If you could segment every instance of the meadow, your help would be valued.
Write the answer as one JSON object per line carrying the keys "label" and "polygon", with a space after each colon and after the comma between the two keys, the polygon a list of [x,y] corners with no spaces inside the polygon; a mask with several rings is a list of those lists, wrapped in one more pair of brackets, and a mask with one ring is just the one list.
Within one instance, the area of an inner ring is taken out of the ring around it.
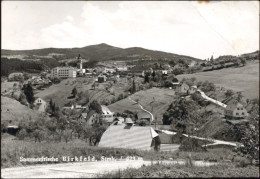
{"label": "meadow", "polygon": [[237,68],[226,68],[224,69],[205,72],[201,72],[192,74],[186,74],[178,75],[177,77],[180,81],[184,78],[190,78],[195,77],[199,81],[205,81],[207,80],[214,83],[215,85],[219,86],[236,91],[241,91],[242,93],[245,97],[250,99],[259,98],[259,61],[251,61],[253,62],[249,62],[246,66]]}
{"label": "meadow", "polygon": [[241,157],[237,156],[231,149],[220,148],[216,149],[210,149],[206,152],[187,152],[176,150],[178,151],[146,151],[131,149],[110,148],[106,148],[95,146],[91,146],[85,141],[77,139],[72,140],[67,143],[63,142],[45,141],[36,143],[32,140],[17,140],[15,136],[4,133],[2,135],[1,146],[1,166],[4,168],[19,166],[52,163],[54,162],[40,162],[36,163],[24,162],[20,162],[20,157],[28,158],[51,157],[59,158],[59,163],[64,162],[60,159],[64,156],[77,157],[84,156],[82,157],[95,156],[96,160],[100,160],[101,156],[119,158],[122,156],[124,158],[128,156],[132,156],[141,157],[145,160],[150,161],[166,160],[185,159],[191,154],[192,160],[196,160],[213,161],[219,162],[227,160],[234,161],[240,161]]}

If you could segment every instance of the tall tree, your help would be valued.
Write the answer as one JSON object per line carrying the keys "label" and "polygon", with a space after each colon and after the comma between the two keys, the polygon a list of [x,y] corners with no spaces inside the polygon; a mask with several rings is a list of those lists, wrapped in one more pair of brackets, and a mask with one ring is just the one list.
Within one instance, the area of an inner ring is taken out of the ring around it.
{"label": "tall tree", "polygon": [[72,90],[72,93],[70,93],[74,96],[72,97],[77,97],[75,96],[79,93],[78,92],[76,88],[75,86]]}
{"label": "tall tree", "polygon": [[29,104],[33,104],[35,98],[34,97],[33,89],[30,83],[25,85],[24,84],[23,89],[24,93]]}
{"label": "tall tree", "polygon": [[241,146],[239,151],[241,152],[249,158],[252,159],[257,159],[259,156],[259,104],[256,105],[255,104],[251,113],[248,121],[249,121],[243,132],[243,136],[241,140],[241,141],[243,144],[243,146]]}

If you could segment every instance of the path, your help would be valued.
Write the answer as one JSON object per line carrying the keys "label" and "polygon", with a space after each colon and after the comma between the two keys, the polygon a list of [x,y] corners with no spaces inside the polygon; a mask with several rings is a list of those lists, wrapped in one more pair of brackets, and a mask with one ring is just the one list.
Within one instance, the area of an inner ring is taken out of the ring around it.
{"label": "path", "polygon": [[[114,172],[125,169],[129,168],[139,168],[144,165],[156,164],[158,161],[128,160],[129,161],[123,160],[125,161],[109,161],[87,162],[64,163],[58,164],[47,164],[32,166],[18,167],[1,169],[1,178],[90,178],[97,177],[108,172]],[[169,160],[159,161],[159,163],[164,164],[185,164],[185,160],[179,159],[177,160]],[[195,166],[207,166],[216,165],[217,163],[201,161],[194,161]]]}
{"label": "path", "polygon": [[143,106],[129,97],[127,98],[133,102],[138,104],[142,110],[150,114],[152,118],[151,121],[151,123],[154,119],[154,118],[153,114],[149,111],[143,108]]}
{"label": "path", "polygon": [[116,171],[125,169],[129,167],[134,168],[140,168],[143,164],[148,165],[152,163],[149,161],[144,161],[134,160],[132,161],[107,161],[89,162],[85,162],[54,164],[48,164],[32,166],[20,167],[1,169],[1,178],[75,178],[88,177],[92,178],[96,176],[103,173]]}
{"label": "path", "polygon": [[222,107],[226,108],[227,106],[227,105],[221,102],[207,96],[204,92],[199,89],[196,90],[200,92],[202,97],[205,99],[210,101]]}
{"label": "path", "polygon": [[[236,144],[238,143],[225,141],[212,139],[208,138],[204,138],[195,136],[190,136],[192,138],[203,140],[205,140],[213,142],[212,144],[208,144],[205,146],[222,145],[220,144],[224,145],[228,145],[236,147],[238,145]],[[162,132],[167,134],[170,135],[174,135],[178,133],[166,130],[161,130]],[[189,136],[187,134],[181,134],[183,135],[187,137]]]}

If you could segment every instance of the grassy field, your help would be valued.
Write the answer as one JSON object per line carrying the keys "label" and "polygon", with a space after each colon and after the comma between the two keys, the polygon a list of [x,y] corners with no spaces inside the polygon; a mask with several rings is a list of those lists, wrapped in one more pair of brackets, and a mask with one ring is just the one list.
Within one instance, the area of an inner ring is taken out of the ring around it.
{"label": "grassy field", "polygon": [[118,171],[113,173],[107,173],[103,175],[98,175],[97,178],[101,177],[102,178],[194,178],[198,177],[203,178],[209,178],[214,177],[212,178],[233,177],[259,177],[259,167],[255,166],[240,167],[235,165],[232,163],[226,163],[218,165],[207,167],[201,167],[181,165],[175,165],[159,164],[158,163],[151,165],[147,166],[143,166],[137,169],[131,168],[122,171]]}
{"label": "grassy field", "polygon": [[[189,156],[190,152],[185,152],[177,150],[173,152],[167,151],[169,152],[163,151],[159,152],[151,151],[143,151],[131,149],[125,149],[105,148],[93,146],[89,146],[87,142],[82,140],[76,139],[72,140],[67,143],[64,142],[44,141],[40,143],[39,142],[35,143],[32,139],[22,140],[16,140],[16,137],[4,133],[2,135],[1,146],[1,164],[3,168],[10,167],[26,165],[36,164],[38,163],[29,163],[31,162],[23,163],[20,162],[20,157],[28,158],[47,157],[52,157],[59,158],[59,163],[64,162],[60,159],[64,156],[71,156],[69,157],[82,156],[84,157],[89,156],[95,156],[96,159],[99,160],[101,156],[119,158],[122,156],[124,157],[131,156],[141,157],[145,160],[169,160],[170,158],[175,159],[185,159]],[[208,161],[213,160],[219,162],[226,160],[239,161],[232,150],[228,149],[221,148],[219,149],[211,149],[206,152],[192,152],[191,154],[193,160],[203,160]],[[44,164],[42,162],[37,164]]]}
{"label": "grassy field", "polygon": [[78,92],[83,91],[83,92],[88,91],[89,93],[89,97],[90,101],[95,100],[101,100],[99,101],[106,99],[110,100],[114,97],[117,98],[120,94],[124,93],[124,85],[123,87],[121,82],[112,87],[113,92],[114,90],[114,94],[111,94],[111,92],[105,89],[107,84],[105,83],[95,83],[97,84],[95,88],[96,89],[92,89],[92,85],[95,78],[91,78],[82,77],[78,78],[70,78],[62,80],[59,84],[55,84],[46,89],[42,90],[37,90],[35,96],[40,97],[46,101],[48,102],[51,98],[58,106],[62,107],[66,104],[73,100],[75,100],[75,98],[69,98],[73,95],[70,94],[75,86]]}
{"label": "grassy field", "polygon": [[250,63],[243,67],[237,68],[229,68],[218,70],[206,72],[202,72],[191,74],[187,74],[179,75],[176,77],[180,80],[184,78],[188,78],[195,77],[200,81],[206,81],[206,80],[210,81],[219,86],[221,86],[227,89],[231,89],[235,91],[241,91],[245,97],[251,99],[255,98],[259,98],[259,61],[253,61],[255,62],[250,62]]}
{"label": "grassy field", "polygon": [[[130,96],[130,98],[134,100],[134,101],[139,100],[139,103],[147,110],[153,113],[154,116],[158,115],[157,116],[158,121],[161,121],[163,113],[167,110],[169,105],[172,103],[174,96],[174,91],[169,89],[162,88],[151,88],[151,89],[140,91]],[[113,104],[109,105],[109,109],[110,109],[115,112],[119,112],[121,113],[125,111],[126,110],[133,111],[131,112],[143,113],[143,110],[140,109],[139,105],[126,98],[126,99],[121,100]]]}
{"label": "grassy field", "polygon": [[31,119],[35,120],[36,119],[42,117],[43,113],[39,112],[40,111],[33,110],[24,105],[23,105],[19,102],[13,99],[6,97],[1,96],[1,121],[8,121],[9,125],[18,125],[19,121],[23,119],[29,119],[31,116]]}

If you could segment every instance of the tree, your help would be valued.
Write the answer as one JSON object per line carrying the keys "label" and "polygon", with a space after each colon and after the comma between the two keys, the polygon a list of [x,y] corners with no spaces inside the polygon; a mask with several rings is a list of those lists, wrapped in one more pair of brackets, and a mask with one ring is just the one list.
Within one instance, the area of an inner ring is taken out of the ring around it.
{"label": "tree", "polygon": [[241,102],[241,101],[243,97],[242,92],[237,92],[237,101],[240,102]]}
{"label": "tree", "polygon": [[150,79],[149,78],[149,73],[147,73],[145,74],[144,83],[149,83]]}
{"label": "tree", "polygon": [[155,81],[155,77],[156,75],[154,70],[152,74],[153,80],[154,81]]}
{"label": "tree", "polygon": [[20,99],[18,99],[21,104],[26,105],[27,103],[26,97],[24,93],[22,92],[21,91],[19,98]]}
{"label": "tree", "polygon": [[246,65],[246,61],[243,57],[241,60],[242,65],[245,66]]}
{"label": "tree", "polygon": [[23,89],[24,93],[29,104],[33,104],[34,100],[34,96],[33,89],[30,83],[25,85],[24,84]]}
{"label": "tree", "polygon": [[247,157],[251,159],[257,159],[259,156],[259,103],[258,105],[254,105],[253,109],[250,115],[248,125],[247,123],[247,127],[244,128],[244,132],[241,141],[243,144],[244,145],[239,148],[239,151]]}
{"label": "tree", "polygon": [[70,93],[74,96],[72,97],[77,97],[75,96],[79,93],[78,92],[76,88],[75,86],[72,90],[72,93]]}
{"label": "tree", "polygon": [[133,78],[132,88],[131,92],[132,94],[136,92],[136,85],[134,80]]}
{"label": "tree", "polygon": [[101,114],[102,112],[101,106],[98,102],[97,100],[93,100],[90,104],[89,107],[90,110],[94,110],[98,113]]}
{"label": "tree", "polygon": [[102,136],[106,129],[104,126],[101,126],[97,124],[94,124],[90,130],[88,130],[88,134],[87,137],[88,135],[90,145],[95,146],[98,144]]}
{"label": "tree", "polygon": [[92,87],[95,91],[95,85],[96,87],[95,81],[92,85]]}
{"label": "tree", "polygon": [[227,90],[225,94],[226,98],[228,98],[234,95],[234,92],[231,90]]}

